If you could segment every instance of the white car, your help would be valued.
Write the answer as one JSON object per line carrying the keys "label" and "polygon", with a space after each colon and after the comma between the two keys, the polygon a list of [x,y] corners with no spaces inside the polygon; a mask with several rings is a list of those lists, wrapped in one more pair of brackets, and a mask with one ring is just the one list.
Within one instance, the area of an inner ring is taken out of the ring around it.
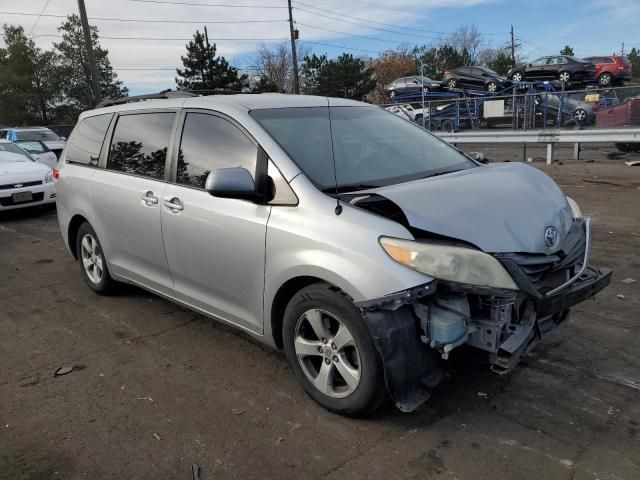
{"label": "white car", "polygon": [[57,155],[52,151],[41,141],[19,141],[15,143],[20,147],[28,152],[34,160],[51,168],[55,168],[57,161]]}
{"label": "white car", "polygon": [[59,158],[66,143],[66,139],[59,136],[47,127],[15,127],[1,130],[0,133],[0,137],[14,142],[27,141],[41,141]]}
{"label": "white car", "polygon": [[389,111],[401,117],[409,120],[414,121],[420,120],[426,111],[427,113],[427,118],[429,117],[428,108],[415,108],[409,104],[399,104],[386,107],[385,106],[385,110]]}
{"label": "white car", "polygon": [[53,173],[51,168],[34,160],[27,152],[11,142],[0,140],[0,211],[32,206],[54,203],[56,198],[56,190],[53,181]]}

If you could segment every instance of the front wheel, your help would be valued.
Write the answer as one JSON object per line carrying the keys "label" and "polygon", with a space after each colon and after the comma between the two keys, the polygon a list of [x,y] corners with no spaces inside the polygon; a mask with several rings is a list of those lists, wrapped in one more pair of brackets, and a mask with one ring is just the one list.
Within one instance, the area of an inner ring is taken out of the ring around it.
{"label": "front wheel", "polygon": [[359,311],[348,297],[327,284],[317,283],[303,289],[292,297],[285,311],[283,326],[284,350],[293,371],[306,392],[317,402],[328,409],[348,416],[361,416],[372,412],[382,405],[387,396],[384,380],[382,363]]}
{"label": "front wheel", "polygon": [[396,95],[396,92],[393,90],[392,89],[389,93],[389,97],[392,99],[394,99]]}
{"label": "front wheel", "polygon": [[84,222],[79,228],[76,239],[76,251],[83,278],[85,282],[91,289],[100,294],[107,295],[113,293],[116,287],[116,283],[110,275],[105,256],[97,236],[95,232],[88,222]]}
{"label": "front wheel", "polygon": [[489,92],[493,93],[497,91],[498,86],[496,82],[489,82],[486,86],[486,90]]}
{"label": "front wheel", "polygon": [[571,74],[568,72],[564,71],[559,73],[559,77],[558,77],[561,83],[568,83],[571,79]]}
{"label": "front wheel", "polygon": [[457,88],[458,83],[456,79],[454,78],[452,78],[447,81],[447,85],[449,89],[453,89]]}
{"label": "front wheel", "polygon": [[587,118],[587,114],[586,110],[582,109],[579,109],[575,110],[573,115],[576,122],[580,124],[584,124]]}
{"label": "front wheel", "polygon": [[520,72],[516,72],[512,74],[512,78],[511,76],[513,82],[521,82],[523,79],[523,74]]}

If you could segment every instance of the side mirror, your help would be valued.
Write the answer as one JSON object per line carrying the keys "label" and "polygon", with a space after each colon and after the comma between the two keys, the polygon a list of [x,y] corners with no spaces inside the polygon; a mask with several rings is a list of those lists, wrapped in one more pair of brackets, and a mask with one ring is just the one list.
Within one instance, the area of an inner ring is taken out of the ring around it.
{"label": "side mirror", "polygon": [[207,177],[205,185],[205,190],[214,197],[254,200],[258,197],[254,180],[250,172],[246,169],[242,167],[235,167],[231,168],[222,168],[211,171]]}

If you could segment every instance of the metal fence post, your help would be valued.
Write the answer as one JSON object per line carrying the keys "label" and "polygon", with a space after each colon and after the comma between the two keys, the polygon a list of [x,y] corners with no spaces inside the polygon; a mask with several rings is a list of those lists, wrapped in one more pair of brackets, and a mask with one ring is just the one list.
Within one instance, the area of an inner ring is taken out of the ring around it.
{"label": "metal fence post", "polygon": [[580,158],[580,152],[581,148],[580,143],[574,143],[573,158],[575,160],[579,160]]}
{"label": "metal fence post", "polygon": [[548,143],[547,146],[547,159],[546,161],[547,165],[551,165],[553,163],[554,145],[553,143]]}

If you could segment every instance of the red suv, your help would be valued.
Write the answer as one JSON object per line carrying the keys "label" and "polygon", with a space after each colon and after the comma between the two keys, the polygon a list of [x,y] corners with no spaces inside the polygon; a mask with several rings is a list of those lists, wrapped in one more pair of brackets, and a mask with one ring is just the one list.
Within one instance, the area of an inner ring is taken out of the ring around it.
{"label": "red suv", "polygon": [[622,82],[630,80],[631,74],[631,65],[625,56],[595,56],[593,57],[587,57],[583,59],[593,63],[596,67],[596,77],[598,84],[603,87],[610,86],[614,83],[618,82]]}

